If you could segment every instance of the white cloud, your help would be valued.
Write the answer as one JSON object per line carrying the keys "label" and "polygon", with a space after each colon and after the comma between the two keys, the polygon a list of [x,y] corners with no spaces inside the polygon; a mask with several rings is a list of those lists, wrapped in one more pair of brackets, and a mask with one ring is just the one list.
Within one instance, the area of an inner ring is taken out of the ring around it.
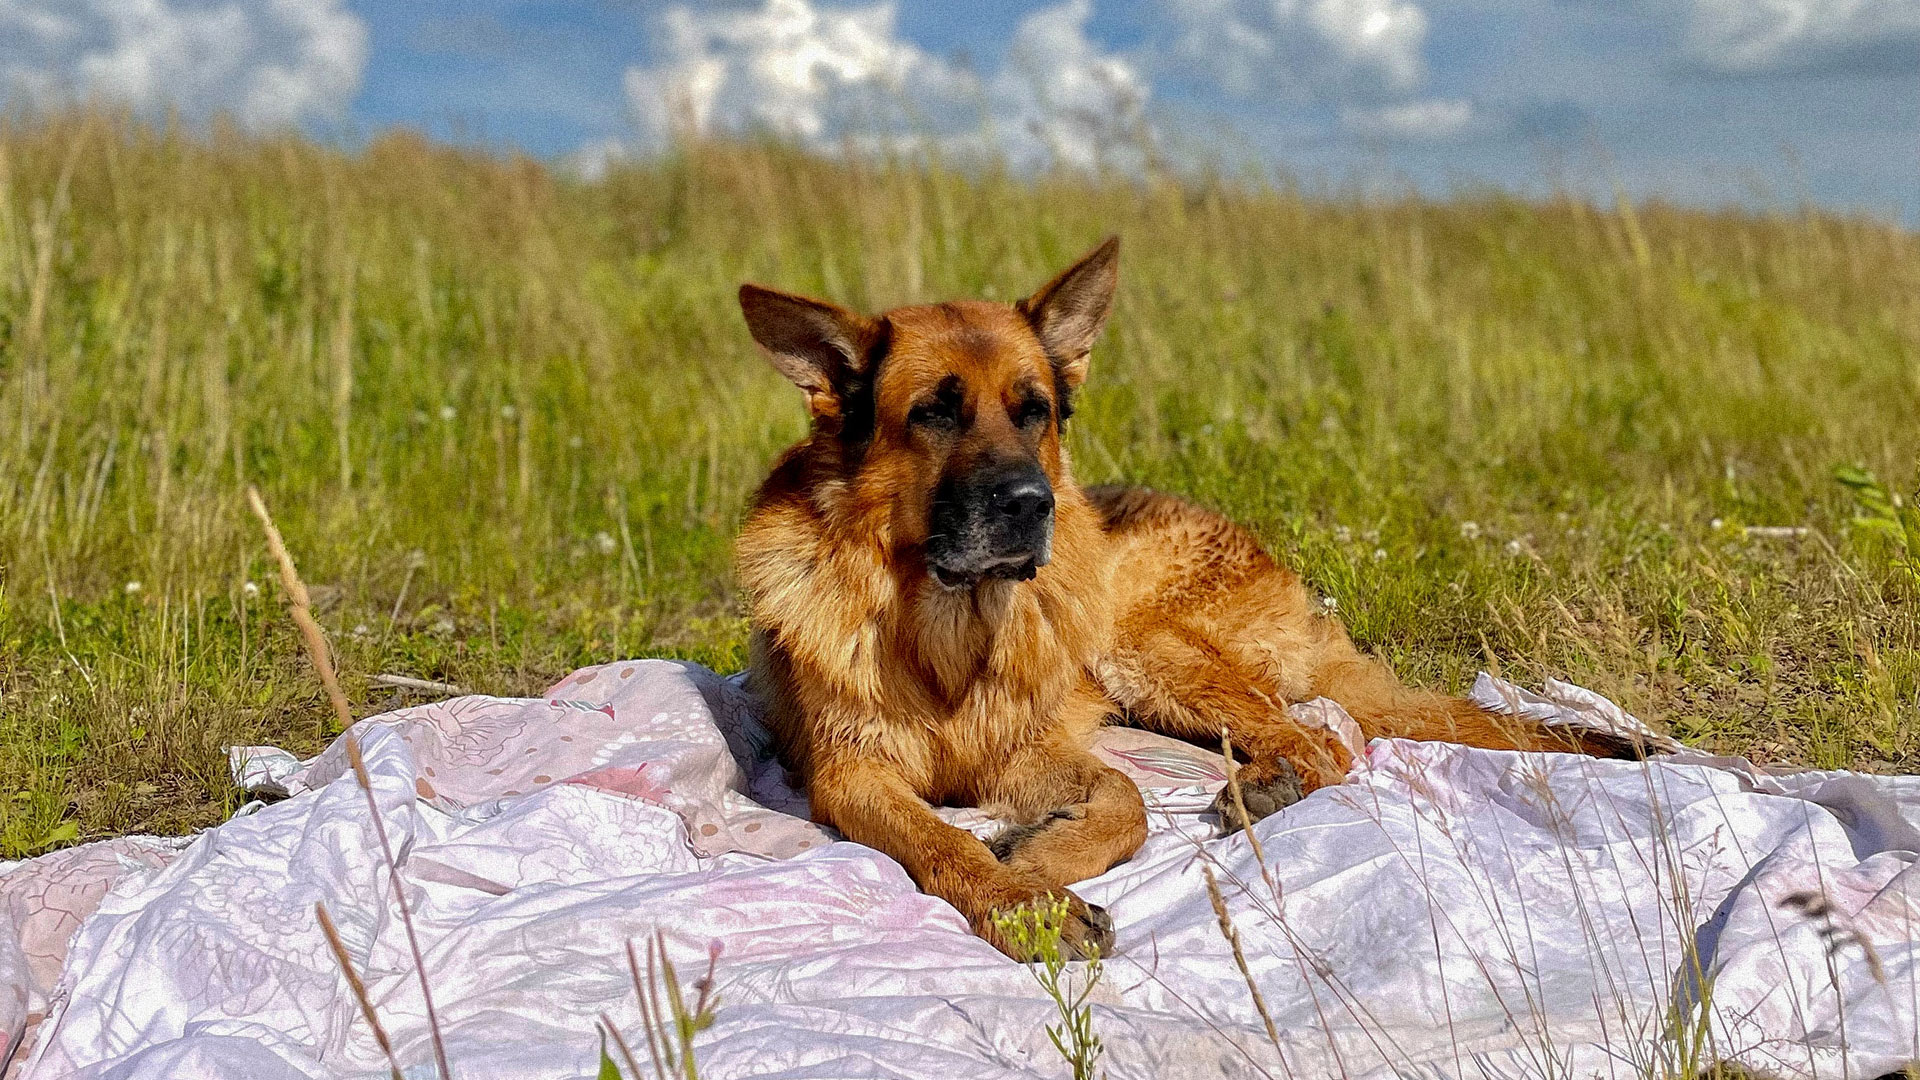
{"label": "white cloud", "polygon": [[1429,21],[1423,8],[1410,0],[1166,0],[1167,10],[1182,32],[1181,51],[1189,62],[1198,63],[1231,92],[1250,95],[1280,92],[1296,98],[1349,96],[1382,100],[1416,91],[1425,78],[1423,51]]}
{"label": "white cloud", "polygon": [[267,128],[340,116],[357,92],[366,57],[367,35],[364,23],[337,0],[0,0],[0,99],[47,107],[96,97],[152,113],[174,108],[196,120],[227,111],[252,128]]}
{"label": "white cloud", "polygon": [[659,140],[682,128],[701,133],[761,128],[812,143],[832,137],[841,126],[861,119],[871,124],[902,120],[898,113],[926,103],[938,104],[976,86],[971,77],[897,36],[893,3],[846,9],[817,8],[808,0],[768,0],[754,8],[672,8],[661,19],[660,63],[629,69],[625,77],[627,96],[646,134]]}
{"label": "white cloud", "polygon": [[1051,160],[1082,168],[1113,161],[1131,162],[1152,138],[1144,113],[1150,87],[1127,60],[1103,52],[1084,32],[1092,11],[1091,0],[1070,0],[1032,14],[1022,21],[1011,44],[1008,61],[993,81],[993,118],[1006,149],[1014,158],[1031,162]]}
{"label": "white cloud", "polygon": [[1127,61],[1103,51],[1085,35],[1091,0],[1073,0],[1033,13],[1020,23],[1004,66],[987,79],[922,49],[898,35],[893,2],[839,8],[808,0],[765,0],[751,7],[673,7],[662,16],[655,63],[627,70],[625,92],[646,143],[657,146],[678,130],[701,134],[767,130],[819,147],[840,139],[930,139],[953,150],[996,149],[1023,160],[1045,156],[1084,166],[1100,159],[1106,146],[1143,129],[1147,85]]}
{"label": "white cloud", "polygon": [[1692,0],[1686,43],[1688,55],[1697,64],[1722,74],[1756,74],[1818,67],[1863,52],[1890,47],[1920,50],[1920,0]]}
{"label": "white cloud", "polygon": [[1419,142],[1441,142],[1459,137],[1477,126],[1478,116],[1472,103],[1463,99],[1428,98],[1392,105],[1369,108],[1348,108],[1341,111],[1342,126],[1353,134],[1368,139]]}

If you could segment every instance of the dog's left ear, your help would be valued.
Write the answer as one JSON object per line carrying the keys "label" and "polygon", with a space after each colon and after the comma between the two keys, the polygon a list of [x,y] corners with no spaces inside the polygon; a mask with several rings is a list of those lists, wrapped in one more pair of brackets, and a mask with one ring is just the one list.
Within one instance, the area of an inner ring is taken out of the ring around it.
{"label": "dog's left ear", "polygon": [[1102,331],[1110,313],[1117,284],[1119,238],[1113,235],[1032,295],[1014,305],[1026,317],[1046,351],[1062,383],[1070,390],[1080,387],[1088,373],[1091,347]]}

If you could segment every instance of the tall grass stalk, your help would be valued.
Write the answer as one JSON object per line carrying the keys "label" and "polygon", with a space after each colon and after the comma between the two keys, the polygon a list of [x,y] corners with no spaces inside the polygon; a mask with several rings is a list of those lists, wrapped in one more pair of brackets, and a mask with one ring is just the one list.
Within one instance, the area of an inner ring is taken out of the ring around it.
{"label": "tall grass stalk", "polygon": [[1029,970],[1060,1016],[1060,1022],[1046,1028],[1051,1044],[1072,1069],[1074,1080],[1095,1080],[1103,1044],[1094,1029],[1090,999],[1105,970],[1097,945],[1082,945],[1085,955],[1075,978],[1062,937],[1070,913],[1065,897],[1054,897],[994,913],[994,924],[1014,956],[1027,956]]}
{"label": "tall grass stalk", "polygon": [[350,990],[380,1049],[388,1062],[391,1080],[403,1080],[402,1072],[395,1056],[390,1039],[370,999],[364,981],[354,967],[349,953],[323,902],[315,904],[316,917],[334,958],[346,979]]}
{"label": "tall grass stalk", "polygon": [[[344,749],[356,781],[365,798],[421,990],[438,1075],[443,1080],[452,1080],[439,1022],[411,910],[357,736],[347,730],[354,723],[340,689],[324,634],[310,614],[310,594],[296,571],[293,560],[259,494],[250,487],[247,498],[263,528],[289,597],[290,616],[299,626],[313,667],[335,708],[343,733]],[[392,1050],[379,1026],[370,1002],[323,905],[316,907],[316,914],[331,947],[391,1063]]]}
{"label": "tall grass stalk", "polygon": [[[709,948],[707,972],[694,984],[695,996],[691,1004],[668,955],[664,931],[657,931],[647,941],[647,957],[644,975],[632,942],[627,945],[628,966],[639,1007],[656,1080],[699,1080],[694,1038],[713,1024],[718,1003],[715,993],[715,971],[720,951],[718,941]],[[632,1051],[609,1024],[633,1075],[629,1080],[640,1080],[640,1073]]]}

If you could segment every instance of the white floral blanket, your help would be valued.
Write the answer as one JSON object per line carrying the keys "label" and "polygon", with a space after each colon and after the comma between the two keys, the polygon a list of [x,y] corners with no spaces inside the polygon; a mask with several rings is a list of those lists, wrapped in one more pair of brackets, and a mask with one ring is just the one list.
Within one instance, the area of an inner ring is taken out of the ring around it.
{"label": "white floral blanket", "polygon": [[[1213,755],[1144,733],[1113,728],[1098,751],[1140,783],[1153,809],[1154,834],[1136,858],[1076,890],[1112,912],[1119,937],[1093,1010],[1108,1077],[1640,1077],[1697,1049],[1784,1077],[1875,1077],[1919,1057],[1920,779],[1829,773],[1768,774],[1741,761],[1674,755],[1646,765],[1385,741],[1368,746],[1349,779],[1259,824],[1264,868],[1244,835],[1217,840],[1206,807],[1223,780]],[[684,973],[717,949],[718,1020],[699,1040],[701,1075],[714,1078],[1049,1078],[1069,1075],[1043,1029],[1057,1017],[1028,972],[977,940],[947,904],[919,893],[896,863],[807,822],[739,683],[679,662],[625,661],[582,670],[537,699],[461,698],[372,718],[355,726],[418,928],[452,1071],[459,1077],[592,1077],[602,1014],[636,1039],[642,1029],[625,950],[660,928]],[[315,904],[326,904],[411,1077],[434,1075],[423,1004],[366,804],[339,742],[308,764],[267,747],[236,750],[236,770],[251,787],[289,795],[190,839],[122,838],[0,867],[0,1053],[7,1078],[378,1078],[388,1069],[317,926]],[[1557,722],[1633,726],[1609,702],[1561,683],[1536,696],[1483,676],[1475,691],[1484,701]],[[1201,868],[1217,875],[1276,1037],[1264,1023],[1216,922]],[[1345,725],[1336,705],[1300,706],[1306,721]],[[972,811],[946,813],[981,832],[993,825]]]}

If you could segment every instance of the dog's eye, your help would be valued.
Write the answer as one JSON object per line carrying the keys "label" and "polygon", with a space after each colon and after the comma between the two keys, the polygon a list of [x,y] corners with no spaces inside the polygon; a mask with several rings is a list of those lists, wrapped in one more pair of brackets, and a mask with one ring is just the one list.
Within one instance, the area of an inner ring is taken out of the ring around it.
{"label": "dog's eye", "polygon": [[949,428],[957,424],[959,417],[959,403],[944,395],[938,398],[916,405],[909,411],[908,422],[912,426],[940,429]]}
{"label": "dog's eye", "polygon": [[1013,415],[1014,423],[1021,428],[1027,428],[1043,422],[1051,416],[1051,406],[1042,398],[1029,398],[1016,408]]}

